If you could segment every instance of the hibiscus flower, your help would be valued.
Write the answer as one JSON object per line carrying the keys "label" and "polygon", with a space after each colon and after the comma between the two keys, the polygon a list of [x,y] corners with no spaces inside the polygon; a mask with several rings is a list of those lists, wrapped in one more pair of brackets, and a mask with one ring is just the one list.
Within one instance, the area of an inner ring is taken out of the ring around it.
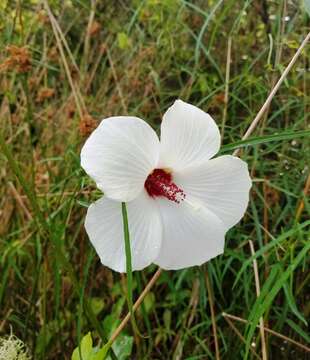
{"label": "hibiscus flower", "polygon": [[201,264],[223,253],[225,233],[241,219],[247,208],[251,183],[246,163],[237,157],[226,155],[211,159],[220,149],[220,135],[218,127],[210,115],[196,107],[177,99],[163,116],[160,140],[154,130],[144,121],[136,117],[126,116],[117,116],[104,119],[87,140],[81,151],[81,165],[89,176],[96,182],[98,188],[104,192],[104,196],[88,208],[85,224],[86,231],[103,264],[118,272],[126,272],[126,262],[121,202],[126,202],[129,226],[133,270],[141,270],[153,262],[164,269],[179,269]]}

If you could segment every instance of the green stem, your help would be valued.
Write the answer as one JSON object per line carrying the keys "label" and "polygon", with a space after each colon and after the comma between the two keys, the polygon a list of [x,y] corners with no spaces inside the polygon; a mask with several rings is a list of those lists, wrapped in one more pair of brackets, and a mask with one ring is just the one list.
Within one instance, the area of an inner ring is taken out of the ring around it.
{"label": "green stem", "polygon": [[130,238],[128,222],[128,217],[127,213],[126,204],[125,202],[122,202],[122,212],[123,222],[124,236],[125,246],[126,262],[127,284],[127,300],[128,304],[129,312],[131,316],[131,321],[134,331],[140,336],[142,336],[139,331],[135,321],[133,306],[133,285],[132,262],[131,249],[130,242]]}
{"label": "green stem", "polygon": [[126,205],[123,201],[122,204],[122,210],[123,224],[124,236],[125,246],[126,262],[127,284],[127,298],[129,311],[132,317],[133,315],[133,311],[132,309],[133,305],[132,284],[133,280],[132,271],[132,261],[131,254],[130,239],[128,221],[128,217],[127,212]]}

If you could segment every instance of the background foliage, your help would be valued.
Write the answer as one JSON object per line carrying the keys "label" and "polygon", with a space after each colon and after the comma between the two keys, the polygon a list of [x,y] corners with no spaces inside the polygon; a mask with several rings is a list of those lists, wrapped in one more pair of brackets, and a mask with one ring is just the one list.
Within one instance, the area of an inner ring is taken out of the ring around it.
{"label": "background foliage", "polygon": [[[159,129],[162,114],[177,97],[190,102],[209,112],[220,126],[224,145],[238,142],[309,29],[309,20],[300,2],[282,1],[141,0],[125,1],[48,1],[50,12],[38,1],[1,1],[0,5],[0,145],[0,332],[7,335],[11,330],[28,344],[35,359],[68,359],[84,335],[91,330],[94,346],[103,342],[127,312],[125,277],[102,266],[89,243],[83,225],[87,205],[101,195],[79,166],[79,151],[85,139],[102,118],[113,115],[132,114],[146,119],[155,129]],[[215,359],[215,338],[219,345],[221,359],[241,359],[262,357],[259,330],[255,328],[261,315],[267,327],[305,345],[309,342],[306,320],[309,315],[309,274],[306,254],[309,249],[309,204],[306,196],[309,188],[309,137],[293,137],[297,131],[309,132],[309,58],[304,51],[253,135],[267,138],[265,143],[246,146],[239,155],[249,164],[253,181],[250,203],[246,217],[227,234],[225,253],[202,267],[163,273],[137,313],[137,322],[142,338],[129,325],[114,345],[112,357],[122,359]],[[307,352],[299,346],[266,333],[269,359],[307,359]],[[138,296],[156,268],[152,267],[134,275],[134,297]],[[254,244],[262,293],[257,298],[249,240]],[[209,299],[213,293],[217,336],[213,336]],[[223,312],[246,319],[246,324],[225,318]],[[83,340],[88,348],[93,346],[89,335]],[[270,142],[268,135],[280,135]]]}

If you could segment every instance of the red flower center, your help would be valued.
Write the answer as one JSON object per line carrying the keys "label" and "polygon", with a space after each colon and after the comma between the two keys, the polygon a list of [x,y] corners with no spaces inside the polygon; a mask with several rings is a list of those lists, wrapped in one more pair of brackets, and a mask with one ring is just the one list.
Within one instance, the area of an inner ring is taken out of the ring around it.
{"label": "red flower center", "polygon": [[183,190],[178,187],[172,180],[172,174],[164,169],[154,169],[152,173],[148,175],[146,180],[144,186],[147,192],[152,198],[159,197],[166,197],[167,199],[177,203],[179,203],[184,200],[186,196]]}

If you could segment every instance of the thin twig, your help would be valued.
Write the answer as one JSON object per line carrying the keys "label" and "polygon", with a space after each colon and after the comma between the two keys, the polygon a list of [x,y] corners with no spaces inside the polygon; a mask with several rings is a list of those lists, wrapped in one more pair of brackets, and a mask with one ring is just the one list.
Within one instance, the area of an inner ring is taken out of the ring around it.
{"label": "thin twig", "polygon": [[[261,337],[262,355],[263,360],[267,360],[269,358],[267,357],[266,342],[264,328],[264,321],[262,315],[259,320],[259,325]],[[258,270],[257,261],[255,258],[253,261],[253,265],[255,281],[256,292],[257,298],[260,296],[260,287]],[[254,256],[255,254],[254,246],[252,240],[249,240],[249,243],[251,251],[251,255]]]}
{"label": "thin twig", "polygon": [[230,35],[228,39],[227,50],[226,70],[225,80],[225,84],[224,103],[223,118],[222,122],[221,135],[222,140],[223,138],[227,115],[228,104],[229,90],[230,71],[231,57],[231,51],[232,39]]}
{"label": "thin twig", "polygon": [[52,27],[56,40],[57,45],[60,53],[65,70],[74,98],[80,118],[81,119],[83,118],[83,114],[84,112],[80,103],[80,97],[74,84],[73,81],[69,67],[68,63],[65,56],[61,41],[60,36],[57,29],[55,20],[51,11],[48,4],[47,0],[44,0],[44,4],[51,23]]}
{"label": "thin twig", "polygon": [[[242,341],[242,342],[246,344],[246,340],[242,334],[240,332],[229,318],[229,317],[224,316],[224,313],[223,316],[225,320],[235,332],[237,335]],[[261,360],[261,358],[255,351],[252,347],[250,347],[250,351],[252,352],[254,356]]]}
{"label": "thin twig", "polygon": [[[298,342],[290,338],[271,329],[266,327],[264,327],[264,330],[269,333],[286,341],[291,343],[304,350],[308,352],[310,352],[310,348],[305,345]],[[247,324],[251,323],[245,319],[238,317],[234,315],[228,314],[223,312],[222,314],[224,318],[229,318],[233,320],[241,322]],[[259,327],[258,325],[257,328]]]}
{"label": "thin twig", "polygon": [[19,194],[14,185],[12,182],[8,182],[8,184],[12,193],[14,197],[18,203],[20,207],[21,207],[25,214],[28,219],[28,220],[32,220],[33,218],[30,212],[27,208],[22,199],[22,196]]}
{"label": "thin twig", "polygon": [[68,43],[62,30],[59,25],[57,20],[53,14],[48,4],[48,0],[44,0],[44,4],[45,4],[48,15],[50,19],[51,23],[53,23],[63,43],[66,50],[75,69],[79,76],[80,78],[80,70],[69,47]]}
{"label": "thin twig", "polygon": [[[193,286],[191,298],[189,304],[190,310],[188,319],[187,324],[188,329],[191,325],[194,319],[199,300],[199,280],[200,279],[196,278],[193,284]],[[185,326],[186,324],[186,322],[187,318],[186,317],[184,324]]]}
{"label": "thin twig", "polygon": [[89,89],[96,74],[98,68],[101,63],[102,58],[104,54],[104,50],[101,46],[99,49],[99,53],[97,59],[94,61],[93,62],[94,64],[91,69],[86,82],[84,90],[84,93],[88,93]]}
{"label": "thin twig", "polygon": [[[283,72],[277,83],[271,91],[265,102],[250,125],[246,132],[242,138],[242,140],[244,140],[248,138],[252,133],[258,124],[262,117],[282,83],[285,79],[289,72],[292,68],[302,51],[306,45],[310,38],[310,32],[309,32],[303,41],[291,60]],[[240,148],[239,148],[235,150],[233,154],[234,156],[238,154],[240,150]]]}
{"label": "thin twig", "polygon": [[127,112],[127,107],[123,93],[119,83],[115,68],[113,60],[110,53],[109,49],[107,47],[106,52],[107,56],[111,69],[112,73],[116,86],[121,102],[122,106],[124,111]]}
{"label": "thin twig", "polygon": [[95,17],[96,9],[96,0],[91,0],[91,9],[88,22],[87,27],[84,44],[84,64],[85,72],[86,74],[89,55],[90,35],[92,25]]}
{"label": "thin twig", "polygon": [[[145,297],[157,280],[161,274],[162,270],[159,267],[140,295],[136,302],[134,303],[133,308],[133,313],[134,313],[143,301]],[[127,314],[115,331],[114,331],[109,340],[107,346],[111,346],[124,328],[130,319],[131,315],[132,314],[128,313]]]}
{"label": "thin twig", "polygon": [[11,314],[14,310],[12,308],[10,309],[9,310],[3,319],[0,324],[0,332],[2,332],[6,323],[8,318],[9,318]]}
{"label": "thin twig", "polygon": [[174,350],[172,358],[175,360],[179,360],[182,359],[183,352],[182,339],[182,335],[184,331],[184,329],[190,328],[190,326],[194,318],[196,312],[197,304],[198,306],[199,290],[199,280],[200,279],[196,278],[193,283],[191,295],[188,307],[188,310],[182,322],[182,325],[180,330],[176,335],[173,342],[172,347]]}
{"label": "thin twig", "polygon": [[[49,7],[50,13],[50,15],[56,30],[57,30],[59,35],[70,59],[73,66],[74,67],[77,74],[78,79],[81,79],[81,73],[79,68],[75,60],[67,41],[65,36],[57,20],[50,9]],[[86,106],[83,98],[80,92],[80,91],[79,87],[76,87],[76,93],[78,96],[84,112],[86,113]]]}
{"label": "thin twig", "polygon": [[209,278],[208,272],[206,269],[205,275],[206,285],[207,287],[209,304],[211,315],[212,328],[215,345],[215,350],[216,360],[220,360],[220,354],[218,342],[217,331],[215,316],[213,298],[213,294]]}

